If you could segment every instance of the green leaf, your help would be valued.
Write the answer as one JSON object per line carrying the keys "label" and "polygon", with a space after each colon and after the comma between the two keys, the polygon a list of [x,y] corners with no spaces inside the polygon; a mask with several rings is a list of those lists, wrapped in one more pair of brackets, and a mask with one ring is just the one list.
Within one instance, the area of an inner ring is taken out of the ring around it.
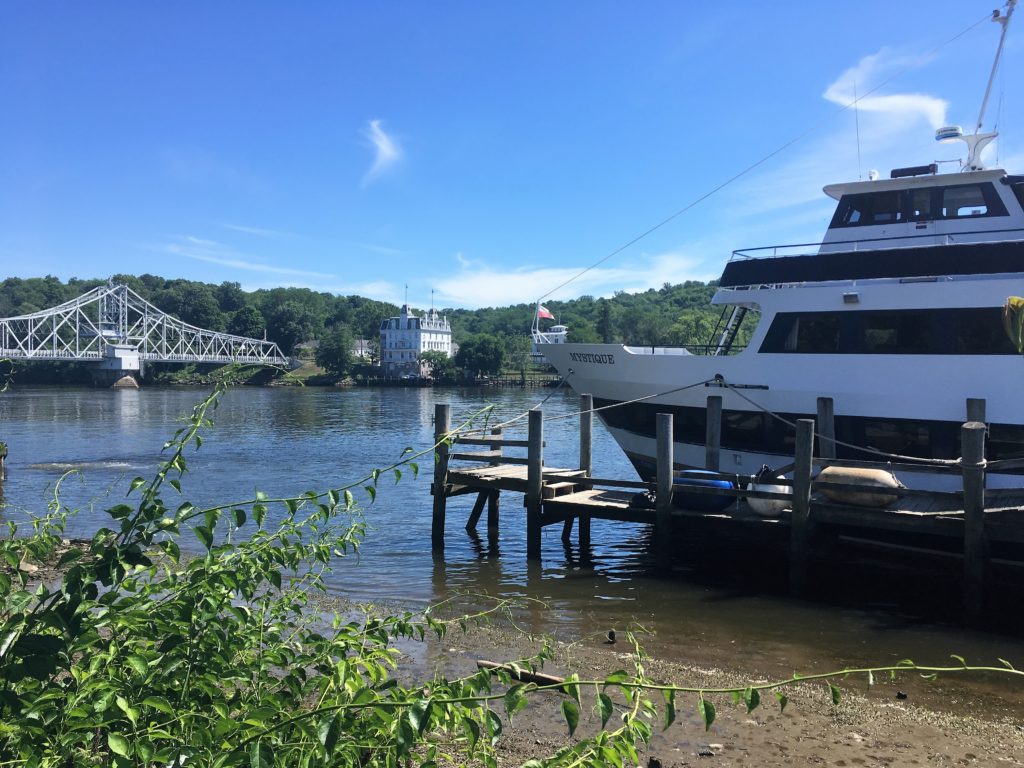
{"label": "green leaf", "polygon": [[429,724],[432,703],[429,698],[416,701],[409,710],[409,718],[410,724],[418,736],[422,736]]}
{"label": "green leaf", "polygon": [[193,530],[196,536],[207,549],[212,548],[213,540],[212,531],[204,526],[196,526]]}
{"label": "green leaf", "polygon": [[568,728],[569,737],[572,737],[579,723],[579,708],[575,701],[571,699],[563,699],[561,706],[562,713]]}
{"label": "green leaf", "polygon": [[504,706],[510,720],[517,713],[527,706],[527,701],[522,692],[525,687],[523,684],[518,684],[511,687],[506,693],[504,697]]}
{"label": "green leaf", "polygon": [[746,706],[747,714],[749,714],[760,705],[760,694],[758,690],[753,688],[746,688],[743,693],[743,700]]}
{"label": "green leaf", "polygon": [[1011,663],[1006,660],[1001,658],[997,658],[998,661],[1009,670],[1015,670],[1015,667]]}
{"label": "green leaf", "polygon": [[128,740],[120,734],[114,733],[108,733],[107,740],[108,746],[113,753],[125,757],[130,756],[130,746]]}
{"label": "green leaf", "polygon": [[368,485],[364,487],[364,488],[371,499],[371,503],[375,501],[376,495],[376,488],[372,486]]}
{"label": "green leaf", "polygon": [[829,687],[833,704],[838,705],[841,700],[841,692],[839,688],[834,684],[829,683]]}
{"label": "green leaf", "polygon": [[247,517],[244,509],[236,508],[232,509],[232,513],[234,521],[236,527],[241,528],[246,522]]}
{"label": "green leaf", "polygon": [[954,654],[950,654],[951,658],[959,662],[962,667],[966,667],[967,665],[966,661],[965,661],[964,657]]}
{"label": "green leaf", "polygon": [[867,675],[867,680],[869,688],[875,684],[873,672],[870,670],[868,670]]}
{"label": "green leaf", "polygon": [[142,703],[144,705],[165,713],[166,714],[173,714],[173,709],[171,705],[164,697],[156,696],[149,696],[144,699]]}
{"label": "green leaf", "polygon": [[269,746],[263,744],[257,740],[250,748],[250,768],[270,768],[273,762],[273,756]]}
{"label": "green leaf", "polygon": [[332,754],[336,745],[342,729],[342,718],[340,713],[336,713],[327,717],[320,722],[318,729],[318,736],[321,743],[324,747],[328,756]]}
{"label": "green leaf", "polygon": [[597,701],[598,710],[601,717],[601,728],[603,729],[612,715],[613,709],[612,701],[608,695],[602,692],[598,694]]}
{"label": "green leaf", "polygon": [[401,471],[397,467],[393,469],[393,473],[395,478],[395,484],[398,484],[400,482],[402,475]]}
{"label": "green leaf", "polygon": [[418,476],[419,470],[419,465],[415,462],[410,462],[408,465],[413,473],[414,477]]}
{"label": "green leaf", "polygon": [[667,689],[662,691],[665,702],[663,724],[663,730],[669,728],[675,720],[676,716],[675,694],[675,690],[671,689]]}
{"label": "green leaf", "polygon": [[126,657],[126,661],[137,674],[144,675],[148,672],[148,664],[145,658],[136,654],[131,654]]}
{"label": "green leaf", "polygon": [[350,490],[345,489],[344,493],[344,497],[345,505],[347,509],[351,509],[354,505],[354,499],[353,495]]}
{"label": "green leaf", "polygon": [[785,709],[788,703],[788,697],[784,694],[782,692],[776,691],[775,696],[780,706],[780,713],[784,712]]}
{"label": "green leaf", "polygon": [[709,730],[715,719],[716,713],[713,703],[707,699],[701,694],[698,701],[698,712],[705,726],[706,731]]}
{"label": "green leaf", "polygon": [[603,685],[606,687],[610,685],[616,685],[625,682],[630,678],[627,672],[623,670],[619,670],[614,672],[605,678]]}
{"label": "green leaf", "polygon": [[492,710],[488,709],[486,713],[489,732],[490,736],[491,746],[496,745],[501,735],[503,728],[501,721],[497,714]]}

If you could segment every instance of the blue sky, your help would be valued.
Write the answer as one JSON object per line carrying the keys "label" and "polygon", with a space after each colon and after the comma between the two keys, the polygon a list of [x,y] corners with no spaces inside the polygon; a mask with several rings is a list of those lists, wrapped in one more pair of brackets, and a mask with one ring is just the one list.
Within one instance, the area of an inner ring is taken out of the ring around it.
{"label": "blue sky", "polygon": [[[748,174],[553,295],[558,298],[641,290],[667,282],[716,278],[733,248],[819,240],[832,210],[820,187],[880,170],[959,157],[958,148],[933,142],[934,127],[951,122],[973,129],[1000,30],[987,20],[993,0],[730,3],[658,2],[165,2],[45,3],[11,0],[0,7],[0,276],[104,277],[119,272],[241,283],[245,289],[290,285],[401,302],[407,289],[412,304],[471,307],[533,301],[795,137],[810,133]],[[1002,134],[988,161],[1024,173],[1024,12],[1014,18],[985,123]],[[855,114],[838,105],[879,86]]]}

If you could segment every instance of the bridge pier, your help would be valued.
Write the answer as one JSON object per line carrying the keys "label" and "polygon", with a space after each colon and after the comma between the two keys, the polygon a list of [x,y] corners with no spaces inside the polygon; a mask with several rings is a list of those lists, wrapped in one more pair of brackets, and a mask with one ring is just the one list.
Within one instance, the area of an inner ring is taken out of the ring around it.
{"label": "bridge pier", "polygon": [[94,386],[101,387],[124,388],[138,388],[137,377],[141,376],[142,363],[138,349],[132,345],[122,344],[108,344],[104,350],[104,358],[99,361],[91,371]]}

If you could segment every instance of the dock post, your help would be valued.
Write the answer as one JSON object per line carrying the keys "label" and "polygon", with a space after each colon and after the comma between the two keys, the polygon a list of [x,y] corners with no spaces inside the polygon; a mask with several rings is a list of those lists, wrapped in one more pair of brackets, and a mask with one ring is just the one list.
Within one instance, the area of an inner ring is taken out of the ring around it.
{"label": "dock post", "polygon": [[673,428],[673,414],[658,413],[656,419],[657,461],[656,520],[655,531],[657,568],[665,571],[671,566],[672,550],[672,539],[671,530],[674,455]]}
{"label": "dock post", "polygon": [[447,497],[446,486],[449,458],[449,445],[443,441],[445,436],[450,432],[451,416],[451,406],[447,404],[435,404],[435,424],[434,437],[436,448],[436,459],[434,469],[434,481],[432,485],[433,499],[431,542],[433,551],[442,551],[444,547],[444,535]]}
{"label": "dock post", "polygon": [[718,395],[707,396],[706,417],[706,458],[705,465],[707,470],[719,471],[720,465],[720,450],[722,415],[722,396]]}
{"label": "dock post", "polygon": [[817,406],[818,456],[824,459],[836,459],[834,408],[834,400],[830,397],[817,397]]}
{"label": "dock post", "polygon": [[[593,398],[591,394],[582,394],[580,400],[580,469],[584,471],[587,478],[591,477],[593,473],[593,456],[592,449],[593,427]],[[583,514],[578,517],[578,537],[581,554],[590,546],[591,532],[591,520],[589,515]]]}
{"label": "dock post", "polygon": [[[488,493],[487,518],[487,531],[489,544],[494,545],[497,541],[499,534],[500,520],[499,511],[500,489],[493,489]],[[503,432],[502,428],[498,427],[491,430],[492,436],[496,437],[500,440],[503,436]],[[499,457],[499,463],[504,454],[504,445],[498,445]]]}
{"label": "dock post", "polygon": [[987,597],[988,541],[985,529],[985,448],[984,443],[986,428],[984,423],[972,421],[964,424],[961,431],[961,439],[964,515],[964,566],[963,599],[966,620],[972,625],[978,625],[983,615]]}
{"label": "dock post", "polygon": [[789,579],[791,592],[798,597],[806,596],[808,583],[808,559],[813,530],[813,521],[810,516],[811,478],[813,462],[814,428],[816,423],[811,419],[799,419],[796,426],[795,459],[793,475],[793,502],[791,518]]}
{"label": "dock post", "polygon": [[978,422],[983,424],[987,422],[986,413],[986,399],[982,398],[967,398],[966,403],[966,422]]}
{"label": "dock post", "polygon": [[525,501],[527,517],[527,558],[539,560],[541,556],[541,539],[542,523],[541,518],[543,467],[543,416],[540,410],[534,409],[529,412],[528,429],[528,459],[527,488]]}

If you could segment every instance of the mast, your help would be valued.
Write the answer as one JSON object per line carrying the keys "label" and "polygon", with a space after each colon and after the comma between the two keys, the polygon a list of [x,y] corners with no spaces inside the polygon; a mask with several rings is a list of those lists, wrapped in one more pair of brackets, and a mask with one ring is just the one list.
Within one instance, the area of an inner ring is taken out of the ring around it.
{"label": "mast", "polygon": [[998,10],[993,11],[992,20],[1000,24],[1002,28],[999,43],[980,110],[974,134],[980,133],[991,91],[1002,53],[1007,32],[1009,21],[1015,9],[1017,0],[1008,0],[1005,15],[1000,14]]}
{"label": "mast", "polygon": [[969,135],[964,135],[961,126],[948,126],[940,128],[936,131],[936,140],[942,142],[961,140],[968,145],[968,155],[966,161],[962,163],[961,171],[972,171],[984,169],[981,163],[981,154],[985,147],[999,135],[996,131],[981,133],[981,128],[997,70],[999,66],[1010,19],[1015,9],[1018,0],[1007,0],[1005,14],[1001,14],[999,10],[993,10],[992,20],[1000,24],[1002,28],[999,42],[980,110],[974,133]]}

